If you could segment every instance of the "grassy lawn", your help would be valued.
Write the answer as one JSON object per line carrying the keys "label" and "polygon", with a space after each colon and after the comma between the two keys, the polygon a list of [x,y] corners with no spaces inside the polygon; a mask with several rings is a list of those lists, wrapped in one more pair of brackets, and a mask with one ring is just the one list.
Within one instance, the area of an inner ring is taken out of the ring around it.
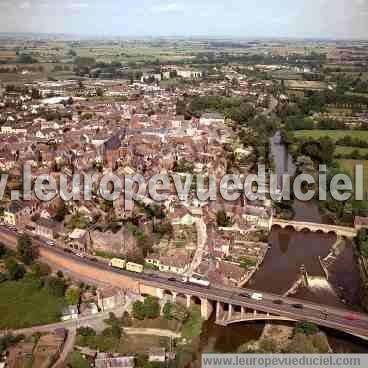
{"label": "grassy lawn", "polygon": [[368,140],[368,131],[350,130],[299,130],[301,131],[296,131],[294,132],[296,137],[299,138],[306,138],[310,137],[314,139],[317,139],[321,137],[327,136],[334,140],[335,141],[346,136],[351,136],[351,137],[360,139],[364,140]]}
{"label": "grassy lawn", "polygon": [[88,368],[90,367],[89,362],[85,359],[83,357],[81,353],[77,352],[72,352],[68,357],[68,366],[70,366],[72,368]]}
{"label": "grassy lawn", "polygon": [[78,336],[77,339],[77,346],[84,346],[104,352],[118,353],[128,355],[133,354],[145,354],[150,347],[168,346],[169,339],[165,337],[156,336],[136,335],[132,335],[124,336],[120,339],[115,338],[110,336],[105,336],[102,334],[95,336],[86,336],[88,337]]}
{"label": "grassy lawn", "polygon": [[349,173],[354,183],[355,173],[355,166],[358,165],[363,165],[363,173],[364,189],[365,193],[368,189],[368,160],[339,160],[339,162],[344,169]]}
{"label": "grassy lawn", "polygon": [[202,330],[203,320],[201,317],[201,311],[197,309],[193,309],[190,314],[188,320],[184,323],[182,331],[182,336],[188,339],[191,339],[195,337],[200,336]]}
{"label": "grassy lawn", "polygon": [[64,304],[64,299],[51,296],[46,290],[37,288],[32,282],[25,280],[14,282],[7,282],[0,284],[0,329],[17,329],[58,322],[61,311]]}

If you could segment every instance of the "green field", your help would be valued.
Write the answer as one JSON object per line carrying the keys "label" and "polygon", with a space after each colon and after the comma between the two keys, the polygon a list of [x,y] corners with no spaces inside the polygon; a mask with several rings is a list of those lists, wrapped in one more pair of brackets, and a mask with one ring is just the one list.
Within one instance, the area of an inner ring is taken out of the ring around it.
{"label": "green field", "polygon": [[296,131],[294,132],[296,137],[299,138],[306,138],[310,137],[314,139],[317,139],[321,137],[327,136],[331,138],[331,139],[335,141],[346,136],[351,136],[351,137],[360,139],[364,140],[368,140],[368,131],[350,130],[299,130],[301,131]]}
{"label": "green field", "polygon": [[355,166],[358,165],[363,165],[363,181],[364,191],[367,192],[368,190],[368,160],[339,160],[339,162],[344,169],[349,173],[353,181],[354,181],[355,175]]}
{"label": "green field", "polygon": [[0,284],[0,330],[5,329],[16,329],[58,322],[61,311],[64,304],[64,299],[51,296],[45,289],[38,288],[35,282],[27,280],[6,282]]}
{"label": "green field", "polygon": [[358,151],[360,155],[368,155],[368,148],[360,148],[350,147],[340,146],[336,146],[335,154],[346,155],[351,154],[354,150]]}

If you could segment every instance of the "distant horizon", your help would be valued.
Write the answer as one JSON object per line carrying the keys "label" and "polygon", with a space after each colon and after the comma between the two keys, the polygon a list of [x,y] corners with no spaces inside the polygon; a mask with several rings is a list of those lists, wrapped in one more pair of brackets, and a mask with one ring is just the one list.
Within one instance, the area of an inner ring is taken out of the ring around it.
{"label": "distant horizon", "polygon": [[365,38],[349,38],[321,37],[307,36],[303,37],[299,36],[250,36],[228,35],[201,35],[197,34],[189,35],[172,35],[168,34],[156,35],[129,35],[119,34],[104,35],[76,33],[58,32],[24,32],[20,31],[10,32],[6,32],[0,31],[0,38],[3,36],[28,36],[59,37],[66,37],[77,40],[78,39],[86,39],[91,40],[104,39],[108,40],[115,39],[148,40],[150,39],[155,40],[163,39],[172,40],[180,39],[185,40],[189,40],[193,39],[206,41],[209,40],[234,40],[247,42],[258,41],[325,41],[338,41],[368,42],[368,36]]}
{"label": "distant horizon", "polygon": [[118,0],[65,0],[61,2],[56,0],[1,0],[0,5],[0,17],[1,31],[5,33],[21,33],[78,35],[83,38],[101,36],[105,38],[122,37],[164,37],[251,38],[353,40],[365,40],[368,36],[368,0],[259,0],[255,2],[240,0],[138,0],[133,2]]}

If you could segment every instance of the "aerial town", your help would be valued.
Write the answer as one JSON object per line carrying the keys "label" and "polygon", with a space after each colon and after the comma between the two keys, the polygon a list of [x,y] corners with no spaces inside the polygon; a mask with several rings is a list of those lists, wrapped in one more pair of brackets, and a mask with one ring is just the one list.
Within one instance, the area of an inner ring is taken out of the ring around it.
{"label": "aerial town", "polygon": [[[130,368],[201,367],[201,353],[368,353],[368,108],[368,41],[205,38],[82,37],[60,34],[24,34],[0,32],[0,367]],[[110,175],[124,184],[117,197],[107,199],[101,189]],[[148,188],[139,195],[138,176],[148,184],[158,175],[169,180],[159,179],[159,201]],[[346,175],[352,185],[339,188],[336,176]],[[258,177],[259,164],[266,169],[265,179]],[[287,200],[283,175],[290,177]],[[302,195],[314,190],[308,200],[299,199],[297,189]],[[212,177],[216,199],[209,198]],[[243,189],[262,195],[251,199]],[[90,197],[81,196],[90,188]],[[86,176],[95,178],[87,185]],[[133,193],[132,206],[126,206]]]}

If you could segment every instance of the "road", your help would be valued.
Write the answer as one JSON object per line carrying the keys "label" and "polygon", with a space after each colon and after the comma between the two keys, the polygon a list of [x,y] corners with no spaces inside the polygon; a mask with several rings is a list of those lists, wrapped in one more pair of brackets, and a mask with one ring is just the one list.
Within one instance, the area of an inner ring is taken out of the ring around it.
{"label": "road", "polygon": [[[285,298],[281,296],[270,293],[263,293],[263,300],[259,301],[248,298],[245,294],[252,295],[256,291],[248,289],[244,289],[223,287],[213,285],[208,288],[203,287],[194,284],[182,282],[179,278],[175,280],[159,273],[143,273],[141,274],[133,273],[123,270],[112,269],[106,264],[94,262],[88,259],[83,259],[72,254],[66,253],[59,249],[47,246],[41,242],[36,240],[35,244],[47,248],[49,252],[53,253],[61,258],[72,260],[85,267],[107,271],[109,274],[122,275],[145,285],[185,295],[191,295],[201,298],[205,298],[214,302],[221,302],[243,307],[262,312],[278,315],[295,320],[306,320],[327,327],[368,338],[368,315],[316,304],[291,298]],[[4,241],[10,237],[8,229],[4,229],[0,227],[0,241]],[[295,303],[302,304],[302,309],[298,309],[293,306]],[[274,303],[275,300],[281,300],[283,304],[279,305]],[[354,315],[354,320],[348,319],[348,315]],[[328,316],[326,320],[325,316],[326,312]],[[5,232],[6,237],[2,236]]]}
{"label": "road", "polygon": [[76,338],[76,330],[72,329],[74,330],[69,330],[68,333],[67,338],[64,344],[63,349],[58,359],[54,365],[51,367],[56,368],[64,368],[65,366],[65,362],[66,362],[69,355],[73,350]]}
{"label": "road", "polygon": [[202,262],[203,254],[205,252],[207,241],[207,228],[205,222],[203,221],[203,217],[199,217],[201,218],[195,218],[195,221],[197,233],[197,248],[187,273],[188,276],[192,276],[192,275]]}

